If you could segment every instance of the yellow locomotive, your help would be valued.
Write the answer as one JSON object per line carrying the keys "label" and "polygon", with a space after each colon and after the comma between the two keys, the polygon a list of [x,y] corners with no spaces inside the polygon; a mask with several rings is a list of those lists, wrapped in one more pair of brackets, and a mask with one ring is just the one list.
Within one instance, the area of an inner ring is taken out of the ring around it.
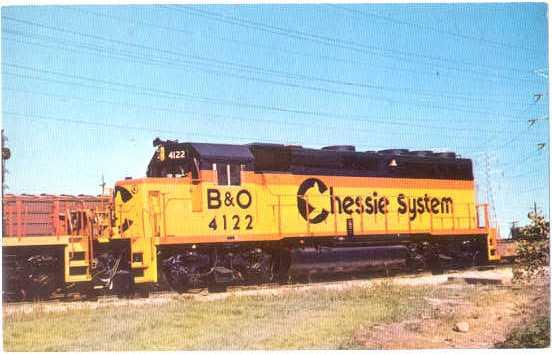
{"label": "yellow locomotive", "polygon": [[[245,145],[185,143],[155,139],[156,150],[148,166],[147,177],[135,179],[129,178],[116,183],[110,209],[101,211],[82,210],[73,214],[76,224],[69,217],[63,255],[64,283],[79,282],[121,291],[166,280],[171,287],[180,291],[190,287],[217,284],[227,284],[237,280],[256,281],[285,280],[290,273],[332,270],[356,270],[397,263],[412,267],[428,266],[436,270],[445,262],[474,263],[498,260],[496,230],[489,225],[486,205],[477,205],[471,160],[457,157],[454,153],[438,153],[427,151],[390,150],[357,152],[353,146],[331,146],[320,149],[309,149],[298,146],[256,143]],[[3,237],[4,247],[20,247],[13,238]]]}

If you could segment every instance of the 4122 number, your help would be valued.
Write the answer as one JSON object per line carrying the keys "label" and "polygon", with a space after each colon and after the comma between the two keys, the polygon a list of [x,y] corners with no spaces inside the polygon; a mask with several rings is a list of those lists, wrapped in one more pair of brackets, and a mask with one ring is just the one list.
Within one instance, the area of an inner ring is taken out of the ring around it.
{"label": "4122 number", "polygon": [[239,215],[235,215],[228,217],[225,215],[221,215],[219,219],[221,225],[217,222],[217,216],[214,217],[210,222],[208,226],[213,230],[217,230],[220,225],[223,230],[241,230],[242,228],[248,230],[253,230],[253,217],[250,215],[245,215],[243,224],[241,221]]}

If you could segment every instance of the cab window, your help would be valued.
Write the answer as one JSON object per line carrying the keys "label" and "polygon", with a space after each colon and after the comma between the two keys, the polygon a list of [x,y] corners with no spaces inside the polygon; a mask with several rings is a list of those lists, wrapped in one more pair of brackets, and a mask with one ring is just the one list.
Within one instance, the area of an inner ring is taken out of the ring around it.
{"label": "cab window", "polygon": [[241,170],[240,165],[236,164],[230,164],[229,167],[229,184],[232,185],[239,186],[241,183]]}
{"label": "cab window", "polygon": [[216,163],[218,164],[213,164],[213,168],[216,172],[217,180],[218,185],[228,185],[237,186],[241,185],[241,166],[238,164],[232,164]]}

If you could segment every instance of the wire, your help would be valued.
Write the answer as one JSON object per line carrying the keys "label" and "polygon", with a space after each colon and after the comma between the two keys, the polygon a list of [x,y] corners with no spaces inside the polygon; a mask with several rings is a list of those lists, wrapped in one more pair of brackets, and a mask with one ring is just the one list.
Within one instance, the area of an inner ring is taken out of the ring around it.
{"label": "wire", "polygon": [[[355,14],[360,15],[360,17],[367,17],[376,18],[397,24],[406,25],[419,28],[438,33],[469,40],[474,40],[481,43],[485,43],[495,47],[499,47],[517,49],[533,52],[539,50],[536,48],[532,48],[518,45],[514,45],[509,43],[480,38],[461,33],[454,32],[421,24],[421,23],[412,22],[401,20],[391,17],[377,14],[356,8],[347,7],[333,4],[321,4],[324,6],[331,7]],[[357,15],[352,17],[358,17]]]}
{"label": "wire", "polygon": [[[225,68],[230,67],[234,70],[246,72],[253,72],[282,77],[290,79],[296,79],[327,83],[351,87],[365,88],[394,93],[398,92],[411,95],[473,101],[493,102],[507,104],[512,104],[511,101],[498,100],[490,98],[476,97],[452,93],[438,92],[413,88],[401,88],[332,79],[316,77],[302,74],[285,72],[238,63],[192,55],[186,55],[179,52],[127,42],[60,28],[53,26],[48,26],[34,22],[17,19],[12,17],[2,16],[7,20],[56,31],[117,44],[164,53],[183,58],[190,58],[195,61],[181,61],[189,65],[204,67],[198,70],[213,72],[222,75],[257,81],[262,79],[236,75],[223,71],[219,71],[203,68],[207,66],[218,65]],[[400,103],[399,101],[367,95],[362,95],[352,92],[300,85],[293,86],[310,90],[343,95],[352,97],[365,98],[382,101]],[[466,106],[450,105],[446,107],[424,104],[415,102],[411,104],[427,108],[435,108],[447,110],[454,110],[466,113],[475,113],[488,114],[491,112],[483,112],[466,109],[460,110]],[[18,36],[39,38],[39,36],[17,31],[4,30],[5,33]],[[294,84],[263,80],[267,83],[289,86]],[[41,35],[42,39],[47,37],[49,41],[59,41],[59,38]],[[82,44],[72,44],[77,47],[82,48]],[[164,58],[173,62],[173,58]],[[112,53],[113,48],[107,52]],[[210,64],[203,64],[205,62]]]}
{"label": "wire", "polygon": [[[498,147],[494,147],[494,143],[499,141],[495,141],[490,144],[487,141],[485,144],[475,148],[476,149],[481,149],[493,147],[494,150],[499,150],[503,149],[511,144],[524,135],[533,127],[535,123],[540,121],[542,119],[538,118],[533,120],[535,121],[533,123],[527,126],[525,130],[516,135],[514,138],[503,144]],[[527,112],[532,108],[539,102],[542,100],[542,95],[534,95],[538,97],[532,103],[528,104],[526,108],[518,112],[514,116],[514,118],[519,118],[523,114]]]}
{"label": "wire", "polygon": [[[406,61],[412,61],[414,57],[431,61],[438,61],[466,65],[472,67],[482,67],[490,69],[514,71],[520,73],[531,74],[530,70],[515,68],[493,66],[461,61],[439,57],[430,56],[416,53],[390,49],[374,46],[367,45],[348,40],[343,40],[295,30],[275,26],[244,19],[234,16],[220,14],[210,11],[189,7],[177,7],[160,5],[161,7],[202,17],[209,18],[217,21],[254,29],[298,39],[314,42],[328,46],[365,53],[374,54],[385,57],[392,57]],[[505,76],[501,75],[488,73],[465,69],[446,67],[441,65],[441,67],[457,71],[474,73],[478,75]],[[378,52],[388,52],[397,54],[383,54]],[[426,65],[436,66],[435,63],[426,63]],[[405,56],[411,58],[404,58]]]}
{"label": "wire", "polygon": [[545,186],[541,186],[523,190],[517,193],[517,195],[522,195],[533,192],[538,191],[544,192],[548,192],[549,195],[550,191],[550,190],[547,185],[543,185]]}
{"label": "wire", "polygon": [[[422,71],[376,64],[367,61],[347,59],[324,55],[318,55],[310,53],[305,53],[277,47],[270,46],[262,44],[239,40],[229,37],[216,35],[212,32],[200,33],[202,37],[213,39],[225,43],[234,43],[241,46],[245,46],[284,53],[293,55],[325,60],[333,62],[345,63],[357,65],[363,65],[372,68],[378,68],[389,71],[396,72],[404,72],[414,74],[425,75],[435,77],[435,71]],[[81,7],[67,6],[59,6],[63,9],[91,15],[102,18],[107,18],[114,21],[121,22],[134,23],[134,21],[120,17],[82,9]],[[417,88],[396,88],[399,89],[410,90],[422,93],[426,92],[431,94],[440,95],[464,97],[476,100],[480,99],[479,96],[476,96],[453,92],[441,91],[420,90]],[[188,31],[174,27],[162,26],[150,23],[142,23],[142,25],[158,29],[162,29],[170,32],[181,33],[188,33]],[[486,79],[478,78],[478,81],[497,83],[497,81]],[[485,92],[485,98],[480,100],[487,100],[491,93]],[[451,77],[446,75],[440,74],[439,77]],[[506,97],[503,95],[497,95],[501,97]],[[500,101],[505,103],[510,101]]]}
{"label": "wire", "polygon": [[[208,117],[230,119],[240,121],[256,121],[264,123],[269,123],[281,125],[286,125],[299,126],[309,128],[313,128],[313,123],[318,125],[322,128],[333,130],[344,128],[344,126],[328,125],[323,122],[316,121],[307,123],[300,122],[296,120],[292,121],[288,121],[274,120],[255,117],[247,117],[209,113],[199,112],[146,105],[142,105],[128,102],[116,102],[114,101],[85,98],[74,96],[44,93],[34,91],[15,89],[8,87],[3,90],[41,96],[65,99],[70,99],[84,102],[115,105],[126,107],[148,109],[148,110],[186,114],[202,115]],[[355,127],[354,132],[361,132],[370,133],[370,135],[376,135],[390,137],[397,134],[393,132],[379,131],[374,131],[374,129],[363,129],[359,127]],[[448,138],[453,138],[464,139],[457,135],[438,134]],[[430,132],[419,132],[418,135],[430,135]]]}
{"label": "wire", "polygon": [[[375,101],[381,101],[387,103],[406,104],[400,101],[393,100],[383,97],[375,97],[371,95],[359,94],[352,92],[298,84],[242,75],[235,74],[218,70],[204,69],[200,67],[198,70],[208,73],[232,77],[249,81],[253,81],[293,88],[298,88],[318,92],[341,95],[351,97],[367,99]],[[462,109],[463,106],[450,104],[446,106],[441,106],[432,104],[428,104],[424,101],[420,102],[415,101],[408,103],[414,106],[440,110],[479,114],[490,114],[493,112]],[[139,57],[132,55],[121,54],[123,57],[132,59],[145,60],[141,61],[132,60],[132,62],[147,65],[154,65],[161,66],[168,65],[172,68],[176,67],[179,62],[174,60],[150,59],[147,57]],[[21,43],[52,49],[68,51],[72,53],[85,53],[81,50],[74,50],[57,46],[42,45],[37,43],[15,40],[9,37],[5,39]],[[119,60],[127,60],[113,55],[113,50],[108,55],[108,51],[100,47],[102,49],[97,49],[79,45],[78,47],[90,50],[95,50],[99,53],[92,53]],[[195,67],[198,64],[187,64]],[[14,34],[10,31],[5,31],[9,34]]]}
{"label": "wire", "polygon": [[[77,124],[108,128],[113,128],[127,130],[135,130],[159,133],[168,134],[173,134],[177,133],[189,136],[200,137],[204,138],[231,139],[243,140],[250,139],[256,139],[259,137],[251,138],[241,136],[237,136],[218,134],[200,134],[191,132],[179,131],[171,129],[162,129],[140,126],[134,126],[123,124],[118,124],[112,123],[82,120],[70,118],[62,118],[42,115],[24,114],[2,110],[3,114],[35,120],[55,121],[57,122]],[[264,140],[275,143],[280,143],[282,142],[268,139]],[[290,142],[296,145],[297,142]]]}
{"label": "wire", "polygon": [[[122,87],[136,91],[143,91],[149,93],[159,94],[166,98],[175,97],[198,101],[232,106],[274,111],[299,114],[318,117],[334,118],[342,118],[366,123],[367,122],[378,124],[404,126],[410,127],[443,129],[461,131],[481,131],[481,128],[466,128],[443,126],[431,126],[423,124],[414,124],[402,121],[397,121],[387,120],[383,121],[374,119],[363,115],[350,115],[318,111],[311,111],[294,108],[270,105],[262,105],[239,102],[230,100],[217,98],[198,96],[171,91],[153,88],[148,88],[119,82],[96,79],[77,75],[73,75],[47,70],[43,70],[25,66],[3,62],[4,66],[36,72],[43,73],[80,80],[93,82],[111,86],[117,86]],[[67,82],[49,79],[42,79],[39,77],[25,76],[28,78],[56,82],[65,84]],[[25,75],[4,72],[5,75],[19,76],[20,77]],[[106,89],[106,87],[100,87],[87,85],[91,87]]]}
{"label": "wire", "polygon": [[528,154],[517,160],[506,163],[500,163],[496,164],[499,166],[506,167],[517,165],[523,162],[527,162],[537,158],[538,157],[547,156],[543,154],[537,154],[539,153],[536,151],[532,151],[532,152]]}
{"label": "wire", "polygon": [[[258,137],[248,137],[231,135],[213,134],[201,134],[190,132],[180,131],[172,129],[162,129],[140,126],[136,126],[103,122],[91,121],[69,118],[62,118],[43,115],[12,112],[13,111],[2,110],[3,115],[10,115],[16,117],[21,117],[32,120],[37,120],[52,121],[64,123],[78,124],[106,128],[113,128],[125,130],[135,130],[158,133],[168,134],[172,135],[176,133],[194,137],[239,140],[251,142],[260,138]],[[281,140],[263,139],[263,142],[269,142],[281,144],[289,144],[300,145],[305,143],[303,142],[294,141],[282,142]],[[356,146],[361,146],[368,148],[377,149],[377,147],[360,144]],[[327,142],[323,143],[316,143],[320,145],[327,145],[334,144],[331,142]]]}

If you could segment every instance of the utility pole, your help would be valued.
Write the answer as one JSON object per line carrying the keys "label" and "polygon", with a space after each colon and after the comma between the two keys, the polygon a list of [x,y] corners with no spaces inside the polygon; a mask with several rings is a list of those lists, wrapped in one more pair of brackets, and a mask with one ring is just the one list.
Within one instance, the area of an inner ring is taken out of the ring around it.
{"label": "utility pole", "polygon": [[496,212],[493,192],[491,180],[490,166],[489,155],[487,151],[485,154],[485,174],[487,187],[486,190],[486,199],[490,206],[491,215],[493,216],[493,221],[496,222]]}
{"label": "utility pole", "polygon": [[2,164],[1,166],[2,170],[1,185],[2,207],[2,230],[5,230],[5,225],[4,208],[3,204],[4,198],[4,192],[6,187],[5,184],[5,175],[6,171],[5,166],[5,161],[9,159],[11,157],[11,153],[10,149],[5,146],[6,143],[8,139],[6,138],[4,134],[4,130],[2,128],[1,133],[1,142]]}
{"label": "utility pole", "polygon": [[2,191],[2,199],[3,199],[6,186],[5,183],[5,173],[6,175],[5,162],[6,160],[10,159],[11,155],[11,153],[10,149],[5,146],[8,139],[7,138],[4,134],[4,130],[2,128],[1,133],[1,139],[2,161],[2,177],[1,181],[2,187],[1,185]]}
{"label": "utility pole", "polygon": [[510,234],[510,238],[516,239],[519,235],[519,231],[517,225],[519,221],[514,220],[513,219],[511,223]]}
{"label": "utility pole", "polygon": [[101,180],[101,184],[99,185],[101,188],[101,196],[103,197],[105,194],[105,188],[106,184],[104,179],[104,175],[102,173]]}

